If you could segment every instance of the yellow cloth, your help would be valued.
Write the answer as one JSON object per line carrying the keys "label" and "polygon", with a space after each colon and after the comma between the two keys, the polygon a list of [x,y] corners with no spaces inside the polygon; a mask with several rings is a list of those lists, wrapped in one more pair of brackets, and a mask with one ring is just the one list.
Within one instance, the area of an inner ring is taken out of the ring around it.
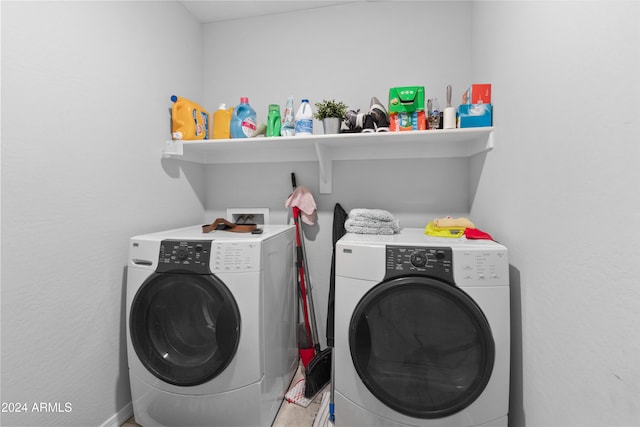
{"label": "yellow cloth", "polygon": [[431,236],[453,238],[458,238],[462,236],[465,232],[465,228],[459,227],[449,227],[445,228],[441,227],[436,227],[433,221],[430,221],[425,228],[425,234]]}
{"label": "yellow cloth", "polygon": [[445,228],[457,227],[466,228],[470,228],[474,229],[475,225],[468,219],[464,217],[454,218],[448,216],[443,218],[438,219],[434,219],[434,224],[436,227]]}

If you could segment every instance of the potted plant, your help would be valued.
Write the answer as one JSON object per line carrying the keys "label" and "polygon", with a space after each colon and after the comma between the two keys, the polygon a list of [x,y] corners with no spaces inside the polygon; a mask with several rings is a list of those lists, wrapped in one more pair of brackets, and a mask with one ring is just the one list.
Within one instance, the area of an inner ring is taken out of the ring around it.
{"label": "potted plant", "polygon": [[317,119],[323,122],[324,132],[326,134],[335,134],[339,133],[341,120],[345,119],[348,107],[343,102],[332,100],[323,100],[324,101],[315,103],[316,109],[314,116]]}

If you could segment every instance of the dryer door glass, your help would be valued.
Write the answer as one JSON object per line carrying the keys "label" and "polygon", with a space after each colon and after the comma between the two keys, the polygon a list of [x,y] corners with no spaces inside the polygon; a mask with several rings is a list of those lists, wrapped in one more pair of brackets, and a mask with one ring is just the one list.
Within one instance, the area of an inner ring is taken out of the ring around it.
{"label": "dryer door glass", "polygon": [[204,383],[215,377],[225,369],[233,358],[238,346],[240,335],[240,315],[235,299],[223,282],[213,275],[165,274],[155,273],[143,284],[134,298],[130,312],[130,332],[133,346],[139,358],[148,370],[163,381],[180,386],[192,386]]}
{"label": "dryer door glass", "polygon": [[472,403],[483,391],[489,380],[494,364],[495,348],[489,324],[477,304],[461,289],[437,280],[424,277],[403,277],[381,283],[369,291],[358,304],[352,316],[349,332],[350,352],[356,371],[367,388],[385,405],[405,415],[420,418],[441,418],[460,411]]}

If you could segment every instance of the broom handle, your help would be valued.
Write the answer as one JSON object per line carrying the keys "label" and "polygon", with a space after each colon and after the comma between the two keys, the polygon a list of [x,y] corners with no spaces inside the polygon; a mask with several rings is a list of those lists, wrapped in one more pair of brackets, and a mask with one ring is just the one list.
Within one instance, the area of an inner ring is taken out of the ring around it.
{"label": "broom handle", "polygon": [[[308,272],[306,248],[305,247],[304,234],[302,226],[299,221],[300,217],[299,213],[300,211],[298,207],[294,205],[294,221],[296,224],[296,230],[302,251],[302,262],[304,273],[304,277],[303,281],[307,292],[309,315],[311,323],[311,334],[312,342],[317,352],[321,351],[320,350],[319,335],[316,322],[315,311],[312,293],[312,287]],[[294,190],[297,186],[295,174],[293,171],[291,175],[292,186]]]}
{"label": "broom handle", "polygon": [[310,317],[312,333],[312,338],[314,346],[319,353],[320,350],[319,333],[318,331],[313,298],[313,288],[309,276],[307,264],[307,256],[306,252],[304,234],[302,226],[300,226],[300,238],[302,250],[304,270],[305,282],[307,292],[309,316]]}
{"label": "broom handle", "polygon": [[310,328],[309,317],[310,315],[308,311],[307,298],[305,287],[304,277],[304,273],[300,271],[303,268],[298,268],[298,275],[303,277],[299,281],[299,287],[301,295],[301,300],[303,307],[304,321],[306,332],[308,336],[311,340],[313,345],[313,340],[312,333]]}
{"label": "broom handle", "polygon": [[307,301],[308,301],[306,288],[302,248],[300,241],[300,236],[298,231],[299,227],[299,210],[297,207],[293,207],[293,214],[296,232],[296,278],[300,293],[300,297],[303,308],[304,320],[306,332],[313,345],[313,338],[310,326],[308,307]]}

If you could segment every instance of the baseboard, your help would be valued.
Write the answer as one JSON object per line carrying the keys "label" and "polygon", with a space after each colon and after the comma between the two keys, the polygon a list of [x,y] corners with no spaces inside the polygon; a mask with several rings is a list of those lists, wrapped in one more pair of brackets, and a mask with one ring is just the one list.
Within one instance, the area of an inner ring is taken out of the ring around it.
{"label": "baseboard", "polygon": [[119,411],[102,424],[101,423],[100,427],[118,427],[125,423],[127,420],[133,416],[133,410],[132,403],[130,402]]}

